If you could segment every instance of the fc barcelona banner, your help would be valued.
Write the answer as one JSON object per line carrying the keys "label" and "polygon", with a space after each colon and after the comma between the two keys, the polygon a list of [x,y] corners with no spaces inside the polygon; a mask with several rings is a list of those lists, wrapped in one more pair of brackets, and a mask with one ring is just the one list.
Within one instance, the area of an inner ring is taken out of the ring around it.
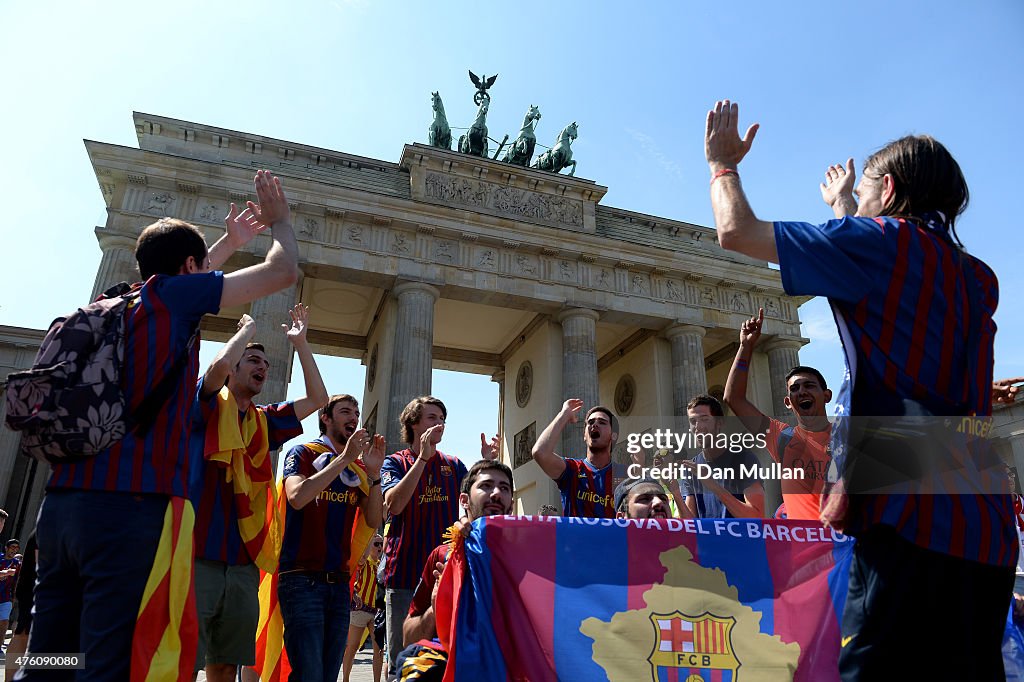
{"label": "fc barcelona banner", "polygon": [[838,679],[839,628],[854,540],[809,522],[750,519],[627,520],[550,517],[491,517],[475,521],[469,536],[455,546],[443,577],[437,602],[439,634],[450,655],[445,680],[565,680],[754,682],[758,680],[803,680],[817,682]]}

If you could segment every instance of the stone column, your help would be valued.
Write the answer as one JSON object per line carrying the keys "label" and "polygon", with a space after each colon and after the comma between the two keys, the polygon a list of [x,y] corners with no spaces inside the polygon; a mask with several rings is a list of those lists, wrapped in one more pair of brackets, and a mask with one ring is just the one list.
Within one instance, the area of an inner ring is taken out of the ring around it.
{"label": "stone column", "polygon": [[[666,329],[665,334],[671,345],[673,400],[674,416],[681,418],[685,421],[686,413],[686,406],[693,397],[707,393],[707,383],[703,345],[703,339],[706,334],[706,328],[694,325],[676,324]],[[676,424],[676,428],[681,428],[681,424]]]}
{"label": "stone column", "polygon": [[[498,435],[502,442],[502,451],[499,455],[499,459],[512,467],[513,463],[511,458],[512,444],[510,443],[506,445],[505,441],[506,437],[504,425],[504,411],[505,369],[499,369],[492,374],[491,380],[498,384],[498,396],[499,400],[498,411]],[[487,434],[488,438],[493,434]]]}
{"label": "stone column", "polygon": [[[407,281],[399,283],[391,293],[397,300],[395,332],[390,387],[388,394],[388,419],[384,431],[390,453],[405,447],[400,437],[399,416],[406,405],[414,398],[430,393],[432,382],[432,358],[434,306],[441,292],[435,287],[422,282]],[[378,433],[382,429],[378,423]]]}
{"label": "stone column", "polygon": [[569,425],[563,431],[559,453],[568,457],[585,457],[583,438],[584,432],[584,416],[587,410],[599,403],[599,390],[596,347],[596,325],[599,315],[596,311],[582,308],[570,308],[559,313],[556,320],[561,324],[563,333],[562,399],[579,398],[584,404],[578,423]]}
{"label": "stone column", "polygon": [[784,400],[788,393],[785,378],[786,374],[794,367],[800,364],[798,352],[802,344],[796,339],[781,337],[777,337],[762,346],[768,357],[771,393],[772,397],[772,416],[782,418],[790,412],[785,405]]}
{"label": "stone column", "polygon": [[262,391],[256,400],[259,404],[268,404],[284,401],[287,395],[294,355],[294,348],[287,338],[280,324],[291,324],[290,311],[299,301],[298,296],[301,286],[301,273],[300,280],[293,286],[252,302],[249,314],[256,322],[256,331],[252,342],[263,344],[270,365],[270,369]]}
{"label": "stone column", "polygon": [[[289,312],[298,302],[298,293],[301,289],[301,275],[299,281],[293,286],[252,302],[249,314],[256,322],[256,331],[252,342],[263,344],[270,366],[262,391],[256,398],[257,404],[271,404],[286,400],[294,355],[294,348],[281,328],[280,324],[290,324],[291,318]],[[274,471],[276,471],[280,451],[275,451],[271,454]]]}
{"label": "stone column", "polygon": [[94,300],[104,291],[110,287],[122,281],[132,283],[139,281],[140,277],[134,253],[136,240],[130,236],[108,233],[102,227],[95,231],[103,253],[101,262],[97,272],[93,290],[90,300]]}

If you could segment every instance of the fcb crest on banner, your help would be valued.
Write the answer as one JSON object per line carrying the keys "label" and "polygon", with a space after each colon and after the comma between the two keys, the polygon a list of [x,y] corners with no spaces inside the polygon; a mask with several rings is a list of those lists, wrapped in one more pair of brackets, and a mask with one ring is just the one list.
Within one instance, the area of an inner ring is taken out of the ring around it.
{"label": "fcb crest on banner", "polygon": [[654,628],[653,649],[648,659],[652,667],[652,680],[661,681],[678,680],[682,682],[732,682],[741,664],[736,655],[731,640],[732,630],[737,620],[732,617],[724,618],[705,612],[698,616],[690,616],[677,611],[668,614],[650,613],[650,620]]}

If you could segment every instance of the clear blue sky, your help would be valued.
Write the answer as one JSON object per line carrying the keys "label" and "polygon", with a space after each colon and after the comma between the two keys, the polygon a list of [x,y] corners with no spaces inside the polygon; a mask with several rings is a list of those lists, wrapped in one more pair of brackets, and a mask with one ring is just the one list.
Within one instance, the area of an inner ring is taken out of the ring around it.
{"label": "clear blue sky", "polygon": [[[561,126],[578,121],[577,174],[610,187],[605,204],[711,226],[702,137],[706,110],[720,97],[740,102],[742,123],[761,122],[755,146],[740,170],[747,194],[760,218],[823,221],[831,216],[817,189],[825,166],[853,155],[859,162],[888,140],[911,132],[933,134],[958,157],[973,197],[958,230],[968,249],[991,264],[1001,279],[996,375],[1024,374],[1019,338],[1024,329],[1018,297],[1023,282],[1017,207],[1024,178],[1019,119],[1024,108],[1024,4],[1016,0],[828,3],[615,3],[609,2],[401,3],[360,0],[225,3],[185,0],[160,7],[114,0],[102,3],[13,2],[0,2],[5,103],[0,112],[3,150],[4,236],[10,255],[0,276],[0,323],[37,328],[84,301],[91,289],[101,254],[92,229],[105,221],[103,200],[82,143],[83,138],[136,146],[131,111],[153,113],[397,162],[404,142],[424,141],[431,118],[430,91],[441,90],[452,126],[467,126],[474,112],[467,72],[498,74],[488,124],[492,137],[515,132],[529,104],[542,108],[539,141],[550,145]],[[450,404],[446,451],[476,459],[480,431],[496,429],[497,388],[484,377],[435,372],[434,392]],[[813,340],[800,356],[838,383],[843,367],[837,338],[825,303],[816,300],[802,307],[803,334]],[[330,358],[323,362],[329,390],[362,393],[363,369],[356,361]],[[298,372],[292,390],[302,390]]]}

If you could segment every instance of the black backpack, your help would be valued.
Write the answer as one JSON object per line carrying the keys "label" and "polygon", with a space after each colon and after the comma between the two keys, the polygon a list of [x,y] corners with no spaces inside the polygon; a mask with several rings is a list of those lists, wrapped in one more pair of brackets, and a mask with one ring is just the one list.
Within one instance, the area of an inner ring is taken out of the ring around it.
{"label": "black backpack", "polygon": [[105,292],[96,301],[51,322],[31,369],[10,374],[6,381],[6,424],[13,430],[22,432],[21,446],[24,454],[49,463],[71,462],[93,456],[115,444],[130,432],[145,434],[160,407],[165,403],[195,339],[190,340],[189,347],[173,368],[143,400],[133,414],[129,416],[121,379],[124,362],[125,334],[125,314],[139,295],[139,290],[121,282]]}

